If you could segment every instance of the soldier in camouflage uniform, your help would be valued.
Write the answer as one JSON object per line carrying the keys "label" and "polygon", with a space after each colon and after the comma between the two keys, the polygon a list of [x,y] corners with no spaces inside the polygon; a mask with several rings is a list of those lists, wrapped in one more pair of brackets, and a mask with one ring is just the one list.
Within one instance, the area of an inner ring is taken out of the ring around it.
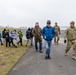
{"label": "soldier in camouflage uniform", "polygon": [[57,23],[56,21],[54,28],[55,32],[54,43],[56,44],[60,44],[58,42],[60,38],[59,33],[60,35],[60,28],[57,24]]}
{"label": "soldier in camouflage uniform", "polygon": [[65,32],[64,44],[65,43],[67,42],[67,46],[65,52],[65,56],[67,56],[67,52],[69,51],[72,46],[73,46],[73,53],[72,58],[76,60],[76,29],[74,25],[75,24],[74,21],[70,22],[70,28],[67,28]]}

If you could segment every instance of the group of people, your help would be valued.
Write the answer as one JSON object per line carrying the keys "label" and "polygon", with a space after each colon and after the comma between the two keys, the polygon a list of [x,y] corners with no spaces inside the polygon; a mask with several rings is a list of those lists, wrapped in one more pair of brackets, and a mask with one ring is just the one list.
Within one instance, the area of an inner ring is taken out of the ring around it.
{"label": "group of people", "polygon": [[[18,32],[15,30],[10,30],[6,29],[8,30],[4,29],[1,33],[0,31],[0,38],[1,44],[2,46],[5,42],[6,43],[6,47],[10,47],[12,43],[12,47],[13,45],[16,49],[17,47],[17,43],[18,43],[19,44],[20,43],[22,47],[22,39],[23,35],[21,30],[18,31]],[[18,41],[17,40],[19,36],[19,41],[17,42]]]}
{"label": "group of people", "polygon": [[[46,51],[45,55],[45,59],[51,59],[50,54],[51,47],[52,45],[52,41],[54,37],[54,43],[56,44],[60,44],[58,42],[60,37],[59,36],[60,32],[60,28],[57,23],[58,22],[56,22],[54,27],[51,26],[51,21],[49,20],[48,19],[47,24],[42,30],[40,27],[38,22],[35,23],[35,27],[33,28],[32,33],[34,37],[35,45],[35,50],[38,52],[42,53],[42,39],[46,40],[45,41]],[[39,46],[38,48],[38,44],[39,42]]]}
{"label": "group of people", "polygon": [[[50,55],[51,51],[52,41],[54,37],[54,43],[57,45],[59,45],[58,41],[59,42],[61,31],[60,33],[60,28],[57,23],[58,22],[56,22],[54,27],[51,26],[51,22],[52,21],[48,20],[45,27],[42,29],[40,27],[38,22],[35,23],[35,27],[33,28],[32,33],[34,37],[35,41],[34,39],[35,43],[35,50],[38,52],[42,53],[42,35],[44,40],[45,40],[46,51],[45,55],[45,59],[51,59]],[[64,43],[67,43],[65,52],[65,56],[67,56],[67,54],[71,47],[73,46],[73,53],[72,58],[76,60],[76,30],[75,23],[76,22],[72,21],[70,23],[69,29],[68,27],[65,31],[64,39]],[[38,44],[39,42],[39,46],[38,48]]]}
{"label": "group of people", "polygon": [[[52,41],[54,37],[54,41],[55,45],[59,45],[59,41],[61,32],[60,31],[60,27],[59,27],[57,22],[56,22],[54,27],[51,26],[51,22],[52,21],[48,20],[45,27],[42,29],[40,27],[38,22],[35,23],[35,27],[30,29],[29,27],[28,30],[26,32],[26,40],[27,38],[26,44],[26,48],[28,45],[30,41],[30,45],[33,46],[33,38],[34,36],[35,48],[36,52],[38,52],[42,53],[43,52],[42,49],[42,39],[44,39],[45,43],[46,51],[45,55],[45,59],[51,59],[50,55],[51,51]],[[72,58],[76,60],[76,31],[75,22],[73,21],[70,22],[70,27],[65,30],[64,41],[64,43],[68,43],[67,44],[65,52],[65,56],[67,56],[67,54],[71,47],[73,46],[73,53]],[[17,48],[17,43],[18,43],[19,44],[20,42],[21,47],[23,45],[22,42],[23,35],[21,30],[20,29],[17,33],[16,30],[11,31],[4,29],[2,32],[2,37],[4,41],[5,38],[6,42],[6,47],[10,46],[11,42],[13,46]],[[1,45],[3,45],[3,41],[1,40],[1,33],[0,36]],[[17,38],[19,37],[19,41],[17,42]],[[38,44],[39,42],[39,46],[38,48]]]}

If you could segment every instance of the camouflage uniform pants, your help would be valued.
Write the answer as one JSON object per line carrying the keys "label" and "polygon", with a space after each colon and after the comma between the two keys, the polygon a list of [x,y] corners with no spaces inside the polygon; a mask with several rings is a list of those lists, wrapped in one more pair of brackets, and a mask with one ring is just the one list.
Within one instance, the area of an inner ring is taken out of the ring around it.
{"label": "camouflage uniform pants", "polygon": [[65,52],[66,50],[66,53],[69,51],[72,46],[73,46],[73,57],[75,57],[76,59],[76,40],[72,41],[67,41],[67,46]]}
{"label": "camouflage uniform pants", "polygon": [[54,43],[58,43],[58,42],[60,38],[60,36],[59,35],[55,35],[54,39]]}

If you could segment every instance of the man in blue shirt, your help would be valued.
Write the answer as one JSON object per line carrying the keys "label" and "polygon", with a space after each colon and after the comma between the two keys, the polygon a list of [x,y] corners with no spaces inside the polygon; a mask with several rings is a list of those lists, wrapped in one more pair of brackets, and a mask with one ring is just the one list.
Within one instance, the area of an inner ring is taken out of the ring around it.
{"label": "man in blue shirt", "polygon": [[46,52],[45,59],[50,59],[50,48],[52,45],[52,39],[54,38],[55,32],[53,27],[51,27],[51,21],[49,19],[47,22],[47,26],[44,27],[42,31],[42,34],[45,41],[46,48]]}

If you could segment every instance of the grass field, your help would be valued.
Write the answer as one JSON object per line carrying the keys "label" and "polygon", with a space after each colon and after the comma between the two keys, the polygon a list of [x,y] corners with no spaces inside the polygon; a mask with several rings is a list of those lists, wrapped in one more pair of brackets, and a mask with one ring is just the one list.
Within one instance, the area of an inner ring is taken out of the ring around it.
{"label": "grass field", "polygon": [[1,46],[0,44],[0,75],[7,75],[7,74],[10,70],[16,63],[21,57],[21,56],[29,49],[24,46],[18,46],[18,48],[10,47],[6,48],[5,45],[3,45]]}

